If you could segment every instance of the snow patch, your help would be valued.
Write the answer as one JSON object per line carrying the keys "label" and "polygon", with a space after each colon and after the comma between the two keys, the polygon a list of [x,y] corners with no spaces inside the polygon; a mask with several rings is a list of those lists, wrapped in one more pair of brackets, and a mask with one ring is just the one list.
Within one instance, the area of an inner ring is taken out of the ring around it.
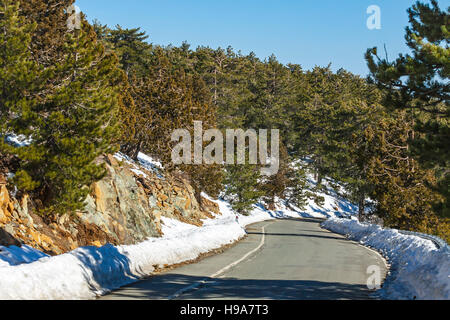
{"label": "snow patch", "polygon": [[24,147],[28,146],[32,143],[32,139],[23,135],[9,134],[5,137],[5,141],[13,146],[20,148],[20,147]]}
{"label": "snow patch", "polygon": [[383,298],[390,299],[450,299],[450,254],[448,248],[438,249],[433,242],[414,235],[405,235],[394,229],[384,229],[377,225],[364,223],[354,220],[332,218],[322,223],[323,227],[333,232],[346,235],[351,239],[359,242],[364,245],[377,250],[391,263],[391,272],[379,293]]}

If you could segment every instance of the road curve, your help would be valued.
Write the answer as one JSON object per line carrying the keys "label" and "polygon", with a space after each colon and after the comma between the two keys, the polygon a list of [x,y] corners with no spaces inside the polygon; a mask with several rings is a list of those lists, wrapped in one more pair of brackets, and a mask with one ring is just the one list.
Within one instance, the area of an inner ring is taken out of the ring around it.
{"label": "road curve", "polygon": [[247,228],[248,237],[222,254],[209,257],[197,263],[181,267],[122,288],[100,299],[150,299],[154,300],[181,299],[259,299],[295,300],[312,299],[367,299],[375,297],[368,288],[366,284],[369,276],[367,272],[368,267],[375,265],[381,269],[381,278],[384,279],[387,271],[386,263],[379,254],[341,236],[320,228],[320,221],[313,219],[283,219],[254,224]]}

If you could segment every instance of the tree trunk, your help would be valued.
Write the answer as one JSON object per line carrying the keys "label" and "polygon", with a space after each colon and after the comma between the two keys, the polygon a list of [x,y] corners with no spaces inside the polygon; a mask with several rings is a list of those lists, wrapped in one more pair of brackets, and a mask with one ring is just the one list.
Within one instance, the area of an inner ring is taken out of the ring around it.
{"label": "tree trunk", "polygon": [[320,158],[318,159],[317,160],[317,186],[319,186],[322,184],[323,174],[322,176],[321,164],[322,162]]}
{"label": "tree trunk", "polygon": [[359,221],[363,221],[362,218],[363,220],[365,209],[365,195],[363,194],[361,194],[358,203],[359,208],[358,211],[358,217]]}
{"label": "tree trunk", "polygon": [[317,177],[317,185],[320,186],[322,184],[323,176],[320,170],[318,170]]}
{"label": "tree trunk", "polygon": [[143,141],[139,141],[139,142],[136,146],[136,147],[131,155],[131,158],[134,160],[138,160],[138,156],[141,150],[143,143]]}

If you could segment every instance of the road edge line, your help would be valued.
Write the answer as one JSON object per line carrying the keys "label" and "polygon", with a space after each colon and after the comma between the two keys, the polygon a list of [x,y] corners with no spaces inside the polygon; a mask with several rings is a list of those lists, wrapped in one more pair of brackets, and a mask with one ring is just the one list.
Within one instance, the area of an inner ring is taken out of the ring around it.
{"label": "road edge line", "polygon": [[[267,224],[261,228],[262,232],[262,236],[259,246],[249,252],[239,259],[232,263],[226,266],[215,273],[209,276],[209,278],[216,278],[220,275],[224,273],[233,267],[237,265],[256,252],[261,249],[264,244],[265,240],[265,228],[275,222],[273,222]],[[205,284],[208,278],[202,280],[181,289],[176,292],[167,298],[167,300],[171,300],[175,299],[180,296],[186,292],[193,290]]]}
{"label": "road edge line", "polygon": [[233,267],[237,265],[246,259],[251,255],[261,249],[264,244],[265,240],[265,228],[271,224],[275,223],[273,222],[272,222],[260,228],[262,232],[262,236],[259,246],[249,252],[239,259],[223,268],[210,276],[210,278],[216,278],[220,275],[224,273]]}

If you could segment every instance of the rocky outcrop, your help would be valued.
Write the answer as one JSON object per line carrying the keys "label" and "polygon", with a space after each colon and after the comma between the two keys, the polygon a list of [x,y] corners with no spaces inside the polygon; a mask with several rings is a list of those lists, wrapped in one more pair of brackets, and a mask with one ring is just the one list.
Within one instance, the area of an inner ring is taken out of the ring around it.
{"label": "rocky outcrop", "polygon": [[195,198],[193,188],[183,179],[159,172],[150,171],[128,162],[120,162],[114,157],[109,155],[103,160],[108,173],[106,177],[100,181],[93,184],[91,188],[91,194],[87,197],[85,209],[73,215],[63,214],[54,219],[44,219],[35,213],[33,201],[26,195],[19,199],[10,196],[6,184],[6,179],[0,179],[0,245],[14,245],[27,244],[49,254],[60,254],[74,249],[80,246],[94,245],[99,246],[109,243],[116,244],[133,244],[144,240],[150,237],[158,237],[162,235],[161,228],[161,215],[196,225],[201,225],[204,218],[212,217],[211,212],[219,213],[217,205],[206,199],[202,200],[203,210]]}

